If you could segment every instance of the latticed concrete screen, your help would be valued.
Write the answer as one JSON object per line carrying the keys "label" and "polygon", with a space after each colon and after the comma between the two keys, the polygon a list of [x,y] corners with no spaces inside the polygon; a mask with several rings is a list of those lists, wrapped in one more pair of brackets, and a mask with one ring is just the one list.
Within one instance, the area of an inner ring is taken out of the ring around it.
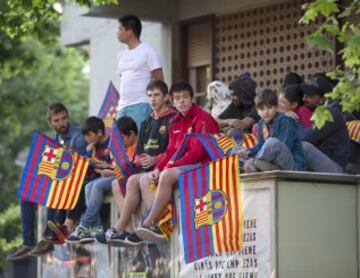
{"label": "latticed concrete screen", "polygon": [[305,79],[317,72],[323,72],[333,69],[333,56],[323,51],[311,49],[307,46],[304,37],[314,29],[314,25],[308,26],[300,25],[298,22],[303,13],[300,5],[304,2],[295,1],[291,2],[232,14],[217,16],[215,20],[215,79],[228,83],[242,73],[248,71],[256,81],[260,90],[265,88],[278,89],[281,87],[284,75],[289,71],[294,71],[300,74]]}

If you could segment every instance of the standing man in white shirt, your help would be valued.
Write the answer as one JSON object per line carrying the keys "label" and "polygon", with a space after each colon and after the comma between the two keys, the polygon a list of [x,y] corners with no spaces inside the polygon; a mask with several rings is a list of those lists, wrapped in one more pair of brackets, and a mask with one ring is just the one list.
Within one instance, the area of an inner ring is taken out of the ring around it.
{"label": "standing man in white shirt", "polygon": [[163,80],[163,73],[159,55],[156,52],[150,45],[140,41],[142,26],[139,18],[133,15],[126,15],[119,18],[119,28],[117,34],[118,40],[128,46],[128,49],[120,52],[118,56],[118,73],[120,76],[120,97],[117,109],[118,111],[118,118],[126,115],[134,119],[137,125],[139,129],[143,120],[148,118],[151,112],[151,108],[148,102],[148,98],[146,90],[147,85],[153,80]]}

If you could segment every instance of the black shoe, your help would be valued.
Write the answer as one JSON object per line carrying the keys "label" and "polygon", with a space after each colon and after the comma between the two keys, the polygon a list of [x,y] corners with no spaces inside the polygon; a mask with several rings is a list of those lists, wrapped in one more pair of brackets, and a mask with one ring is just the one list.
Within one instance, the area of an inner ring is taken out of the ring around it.
{"label": "black shoe", "polygon": [[110,237],[108,241],[107,242],[110,246],[121,247],[128,247],[129,245],[126,240],[126,238],[131,234],[125,231],[120,232],[116,231],[110,236]]}
{"label": "black shoe", "polygon": [[105,244],[107,244],[106,233],[100,233],[102,234],[98,234],[94,236],[95,240],[100,243]]}
{"label": "black shoe", "polygon": [[134,246],[141,246],[146,244],[146,242],[140,238],[138,237],[136,233],[132,233],[126,237],[126,240],[125,240],[128,245],[136,247]]}
{"label": "black shoe", "polygon": [[20,260],[24,258],[29,256],[31,251],[33,248],[33,246],[30,246],[22,245],[16,249],[15,252],[9,255],[8,255],[6,259],[9,261],[15,261]]}
{"label": "black shoe", "polygon": [[159,227],[155,225],[141,225],[143,226],[135,230],[136,235],[142,239],[146,241],[153,242],[166,241],[167,239],[162,233]]}
{"label": "black shoe", "polygon": [[54,249],[53,243],[48,239],[46,238],[42,238],[35,247],[31,250],[30,255],[35,256],[40,256],[44,255],[53,251]]}

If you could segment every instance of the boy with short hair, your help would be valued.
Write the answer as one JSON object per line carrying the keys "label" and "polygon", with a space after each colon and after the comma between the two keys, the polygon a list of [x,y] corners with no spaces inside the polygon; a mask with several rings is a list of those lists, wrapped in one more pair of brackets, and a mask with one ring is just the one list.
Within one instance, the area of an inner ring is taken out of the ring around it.
{"label": "boy with short hair", "polygon": [[[67,239],[67,243],[90,243],[94,241],[96,236],[103,233],[103,230],[99,213],[103,200],[104,194],[111,191],[111,184],[115,177],[115,173],[111,165],[110,153],[108,148],[109,144],[109,138],[105,133],[105,129],[103,121],[96,117],[89,117],[86,121],[82,130],[86,140],[89,144],[87,148],[88,153],[91,157],[91,164],[96,174],[101,176],[85,186],[85,193],[87,208],[81,219],[80,225],[75,230]],[[137,130],[136,123],[129,117],[125,117],[118,118],[117,124],[125,146],[131,150],[135,149],[137,138]]]}
{"label": "boy with short hair", "polygon": [[146,172],[154,169],[156,162],[160,160],[168,145],[168,131],[170,119],[176,114],[175,110],[167,106],[168,98],[168,87],[164,81],[156,80],[149,83],[147,87],[147,91],[149,102],[153,112],[142,124],[140,130],[136,153],[135,164],[137,169],[140,173],[133,175],[128,179],[126,195],[121,191],[117,181],[113,181],[113,194],[118,210],[120,217],[118,222],[115,228],[110,228],[106,234],[106,240],[108,244],[115,246],[133,245],[133,246],[143,243],[134,233],[130,233],[132,229],[130,226],[131,216],[138,206],[141,197],[144,199],[145,205],[149,210],[150,207],[147,201],[150,197],[140,195],[140,178],[148,173]]}
{"label": "boy with short hair", "polygon": [[151,80],[163,80],[163,74],[162,67],[159,55],[151,46],[144,42],[142,42],[140,38],[142,27],[140,19],[134,15],[125,15],[119,18],[119,26],[117,36],[119,42],[126,44],[128,48],[118,54],[118,68],[117,72],[120,77],[120,97],[118,105],[118,117],[125,116],[130,116],[137,124],[140,129],[142,122],[150,115],[151,110],[146,93],[146,87]]}
{"label": "boy with short hair", "polygon": [[245,161],[244,170],[246,173],[259,171],[278,170],[296,170],[300,171],[305,170],[305,162],[301,142],[297,131],[296,124],[293,119],[277,112],[278,108],[278,100],[277,95],[273,90],[266,89],[258,94],[255,100],[257,111],[261,119],[258,123],[257,137],[258,141],[256,146],[246,151],[240,151],[240,155],[245,156],[255,156]]}
{"label": "boy with short hair", "polygon": [[215,119],[208,113],[203,110],[193,102],[194,93],[190,84],[183,81],[173,84],[170,90],[170,97],[175,107],[180,112],[172,118],[169,130],[169,144],[162,158],[156,163],[155,170],[142,177],[141,184],[142,195],[148,194],[151,184],[157,184],[157,189],[155,195],[151,201],[152,205],[149,214],[143,223],[142,227],[135,231],[138,236],[144,240],[152,241],[165,239],[159,228],[154,224],[172,197],[173,189],[181,172],[197,167],[203,163],[208,163],[211,159],[197,138],[190,138],[186,144],[185,151],[182,157],[175,161],[170,160],[180,147],[186,134],[190,133],[209,134],[215,134],[219,133],[219,128]]}

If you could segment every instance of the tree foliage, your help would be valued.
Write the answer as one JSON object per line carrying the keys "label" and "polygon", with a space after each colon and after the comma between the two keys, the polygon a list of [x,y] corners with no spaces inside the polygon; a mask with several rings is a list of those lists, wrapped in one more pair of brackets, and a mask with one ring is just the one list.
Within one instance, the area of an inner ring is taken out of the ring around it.
{"label": "tree foliage", "polygon": [[11,205],[4,211],[0,215],[0,272],[4,271],[6,263],[6,254],[12,249],[18,246],[22,243],[19,235],[21,230],[20,217],[20,211],[18,205]]}
{"label": "tree foliage", "polygon": [[[351,19],[354,15],[360,16],[360,0],[348,1],[348,6],[341,6],[337,0],[317,0],[310,3],[304,4],[305,13],[300,21],[305,24],[309,24],[314,21],[319,17],[323,18],[323,23],[312,33],[306,37],[309,46],[322,49],[330,53],[334,54],[334,40],[342,44],[343,48],[337,54],[341,55],[345,67],[337,66],[336,69],[328,73],[328,76],[339,81],[332,91],[327,94],[326,97],[340,102],[343,111],[349,113],[360,110],[360,85],[359,81],[360,73],[360,29],[359,25],[352,22]],[[321,127],[327,120],[331,120],[331,114],[326,112],[325,107],[319,107],[315,112],[313,116],[316,126]]]}
{"label": "tree foliage", "polygon": [[[13,38],[27,34],[33,33],[38,31],[38,29],[50,22],[58,20],[61,14],[59,1],[55,0],[0,0],[0,30],[4,31],[9,36]],[[75,0],[74,4],[85,7],[89,7],[92,5],[117,4],[117,0]]]}
{"label": "tree foliage", "polygon": [[75,123],[80,124],[87,114],[88,81],[82,70],[87,58],[86,52],[80,49],[60,47],[56,34],[41,38],[42,33],[27,35],[18,38],[12,39],[4,32],[0,32],[0,50],[2,57],[0,64],[1,73],[0,78],[0,151],[1,155],[0,166],[0,211],[16,200],[16,192],[21,169],[16,162],[16,158],[30,143],[33,130],[49,131],[46,118],[47,105],[55,101],[62,101],[70,109],[70,116]]}

